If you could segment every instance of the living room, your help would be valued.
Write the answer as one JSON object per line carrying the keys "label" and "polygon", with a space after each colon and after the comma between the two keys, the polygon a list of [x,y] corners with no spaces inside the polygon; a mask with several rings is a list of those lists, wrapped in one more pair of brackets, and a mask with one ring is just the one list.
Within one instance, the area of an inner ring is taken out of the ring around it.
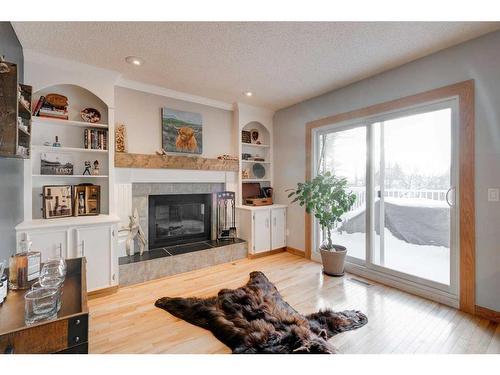
{"label": "living room", "polygon": [[[0,23],[0,220],[0,352],[16,354],[316,354],[488,354],[497,363],[500,356],[500,298],[499,203],[500,175],[499,90],[500,23],[490,14],[476,22],[463,14],[454,19],[407,21],[396,17],[374,21],[346,17],[351,21],[289,18],[276,22],[238,17],[226,22],[185,17],[165,21],[138,19],[74,22],[62,15],[58,21],[9,19]],[[420,366],[433,365],[427,355]]]}

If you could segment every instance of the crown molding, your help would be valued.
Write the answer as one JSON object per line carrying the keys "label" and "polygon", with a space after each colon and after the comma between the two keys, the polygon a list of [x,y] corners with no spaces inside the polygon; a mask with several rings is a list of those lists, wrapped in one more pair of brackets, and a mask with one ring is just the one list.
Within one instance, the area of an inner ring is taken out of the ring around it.
{"label": "crown molding", "polygon": [[144,83],[123,78],[119,78],[115,85],[121,87],[152,94],[163,96],[171,98],[204,105],[229,111],[233,111],[233,106],[232,104],[203,97],[182,92],[173,90],[159,86]]}

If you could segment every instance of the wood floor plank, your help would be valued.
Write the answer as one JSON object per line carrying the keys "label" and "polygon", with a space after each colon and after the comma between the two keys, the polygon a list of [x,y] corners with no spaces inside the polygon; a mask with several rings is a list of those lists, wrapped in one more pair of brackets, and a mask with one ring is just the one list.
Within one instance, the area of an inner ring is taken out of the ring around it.
{"label": "wood floor plank", "polygon": [[[358,330],[345,332],[332,338],[331,343],[345,353],[500,353],[500,326],[496,323],[474,317],[449,307],[353,275],[337,278],[326,276],[321,271],[321,265],[289,253],[282,253],[252,260],[246,259],[156,280],[120,289],[115,294],[97,297],[89,300],[90,320],[90,353],[230,353],[229,349],[215,338],[210,332],[182,321],[154,306],[155,299],[166,296],[193,296],[204,297],[215,295],[221,288],[236,288],[247,282],[249,273],[256,270],[263,271],[278,288],[287,302],[300,312],[306,314],[325,308],[331,308],[335,310],[354,309],[363,311],[369,318],[368,324]],[[368,286],[355,280],[368,281]]]}

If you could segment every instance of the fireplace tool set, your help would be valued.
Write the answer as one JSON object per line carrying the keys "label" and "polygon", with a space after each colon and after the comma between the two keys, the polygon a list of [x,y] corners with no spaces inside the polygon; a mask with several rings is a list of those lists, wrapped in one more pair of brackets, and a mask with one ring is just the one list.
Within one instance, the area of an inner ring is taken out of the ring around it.
{"label": "fireplace tool set", "polygon": [[217,240],[235,240],[237,235],[236,231],[235,218],[235,192],[226,191],[222,192],[216,192],[216,217],[217,223],[216,227],[217,235]]}

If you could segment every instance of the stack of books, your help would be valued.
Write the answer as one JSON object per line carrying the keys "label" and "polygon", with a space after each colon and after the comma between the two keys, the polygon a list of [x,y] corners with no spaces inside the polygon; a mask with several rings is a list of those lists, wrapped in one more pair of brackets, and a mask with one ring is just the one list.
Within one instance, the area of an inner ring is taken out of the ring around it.
{"label": "stack of books", "polygon": [[39,100],[34,108],[33,114],[36,116],[54,118],[68,120],[68,105],[59,108],[54,106],[47,102],[44,96],[41,96]]}
{"label": "stack of books", "polygon": [[107,150],[107,139],[108,137],[107,130],[93,129],[88,128],[84,130],[84,148],[86,149]]}

